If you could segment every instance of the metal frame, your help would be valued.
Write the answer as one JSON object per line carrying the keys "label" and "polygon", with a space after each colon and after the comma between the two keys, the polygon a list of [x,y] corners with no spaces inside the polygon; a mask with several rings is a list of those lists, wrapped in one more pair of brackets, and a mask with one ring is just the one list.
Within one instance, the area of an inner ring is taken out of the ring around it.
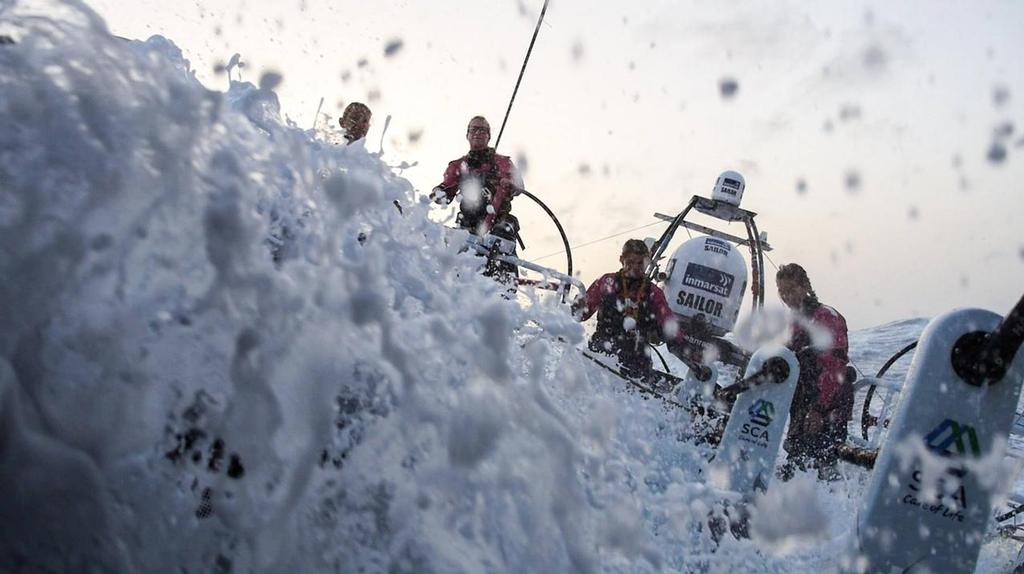
{"label": "metal frame", "polygon": [[480,255],[540,273],[546,278],[542,281],[518,279],[518,286],[525,285],[561,292],[561,303],[566,303],[570,288],[574,286],[581,291],[581,297],[587,290],[579,280],[573,278],[573,263],[570,244],[563,227],[551,209],[535,195],[525,190],[519,190],[519,193],[528,197],[541,207],[553,221],[561,237],[566,252],[566,273],[562,274],[554,270],[520,259],[515,253],[515,240],[524,250],[525,246],[517,230],[514,241],[502,238],[489,233],[482,237],[470,232],[466,242]]}
{"label": "metal frame", "polygon": [[[680,226],[742,246],[747,246],[751,254],[751,287],[753,295],[752,308],[757,309],[764,306],[764,272],[763,253],[772,249],[759,235],[755,221],[756,213],[723,202],[694,195],[684,209],[675,218],[656,212],[655,217],[672,222],[655,243],[652,252],[651,263],[647,270],[647,276],[653,280],[658,279],[659,262],[677,230]],[[727,222],[743,221],[746,229],[747,239],[684,220],[693,208],[708,216]]]}
{"label": "metal frame", "polygon": [[469,234],[466,241],[468,246],[472,247],[478,254],[493,260],[499,261],[534,271],[543,275],[545,282],[533,282],[537,287],[546,288],[543,284],[550,280],[554,280],[558,284],[555,289],[562,292],[563,300],[568,294],[570,289],[574,287],[578,290],[580,297],[586,293],[586,286],[579,280],[573,277],[519,258],[502,250],[503,244],[510,241],[491,235],[481,237],[473,234]]}

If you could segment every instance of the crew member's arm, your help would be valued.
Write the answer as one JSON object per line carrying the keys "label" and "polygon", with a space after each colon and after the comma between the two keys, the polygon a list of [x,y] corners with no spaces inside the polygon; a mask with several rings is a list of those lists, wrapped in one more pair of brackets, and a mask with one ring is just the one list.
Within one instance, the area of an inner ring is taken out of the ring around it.
{"label": "crew member's arm", "polygon": [[799,375],[791,402],[791,408],[790,433],[794,435],[805,433],[813,434],[820,431],[822,419],[821,414],[816,411],[820,365],[819,358],[821,351],[813,347],[810,335],[802,320],[798,320],[791,325],[790,338],[786,345],[795,355],[799,366]]}
{"label": "crew member's arm", "polygon": [[703,355],[699,347],[687,343],[685,333],[682,329],[678,318],[672,311],[668,304],[663,291],[655,285],[651,284],[648,296],[648,305],[660,332],[661,338],[671,353],[682,361],[691,369],[702,369]]}
{"label": "crew member's arm", "polygon": [[462,158],[450,162],[444,174],[442,182],[434,188],[433,198],[435,202],[440,203],[444,200],[444,203],[449,203],[453,200],[459,189],[460,183]]}
{"label": "crew member's arm", "polygon": [[496,155],[495,159],[498,175],[497,189],[493,191],[492,198],[485,221],[486,228],[490,229],[497,218],[510,211],[512,198],[520,193],[523,188],[523,181],[520,174],[508,157]]}
{"label": "crew member's arm", "polygon": [[599,309],[601,300],[606,294],[615,292],[615,274],[606,274],[592,283],[587,290],[585,296],[578,299],[572,304],[572,312],[574,317],[581,321],[586,321]]}
{"label": "crew member's arm", "polygon": [[845,320],[839,313],[827,306],[822,305],[814,315],[814,324],[828,330],[832,340],[829,349],[819,349],[818,361],[819,371],[817,383],[817,402],[816,407],[820,412],[825,413],[834,408],[839,397],[842,385],[845,384],[845,372],[848,361],[848,330]]}
{"label": "crew member's arm", "polygon": [[648,302],[661,332],[662,340],[671,345],[677,343],[681,343],[684,339],[684,334],[677,318],[668,305],[663,291],[658,286],[651,284],[648,296]]}
{"label": "crew member's arm", "polygon": [[513,192],[513,195],[517,195],[526,189],[521,173],[509,159],[508,161],[509,170],[508,179],[508,183]]}

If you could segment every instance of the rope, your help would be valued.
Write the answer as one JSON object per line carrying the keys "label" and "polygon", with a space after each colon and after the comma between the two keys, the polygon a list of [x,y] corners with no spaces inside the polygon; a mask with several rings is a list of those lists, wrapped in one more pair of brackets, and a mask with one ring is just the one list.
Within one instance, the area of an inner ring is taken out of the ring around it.
{"label": "rope", "polygon": [[848,362],[852,365],[857,372],[859,377],[863,377],[866,373],[851,359],[853,358],[848,358]]}
{"label": "rope", "polygon": [[592,356],[586,352],[581,352],[582,356],[590,360],[605,370],[615,375],[644,394],[648,394],[660,399],[667,404],[693,412],[691,408],[665,395],[658,392],[657,390],[627,376],[617,369],[605,364],[597,358]]}
{"label": "rope", "polygon": [[508,119],[521,82],[529,59],[540,29],[548,4],[548,0],[545,0],[535,29],[531,40],[511,98],[497,138],[495,142],[494,148],[497,149],[500,143],[502,135]]}
{"label": "rope", "polygon": [[655,345],[651,344],[650,343],[650,347],[660,359],[666,373],[671,374],[671,371],[665,359]]}

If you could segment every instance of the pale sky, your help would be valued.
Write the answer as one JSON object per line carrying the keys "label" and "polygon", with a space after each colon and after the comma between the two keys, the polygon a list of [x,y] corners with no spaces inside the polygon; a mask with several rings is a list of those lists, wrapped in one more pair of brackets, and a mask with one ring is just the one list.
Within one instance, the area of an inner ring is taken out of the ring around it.
{"label": "pale sky", "polygon": [[[797,261],[806,267],[821,299],[839,309],[855,329],[971,305],[1005,313],[1024,293],[1024,38],[1024,3],[1014,0],[741,2],[552,0],[499,150],[523,165],[526,187],[545,201],[560,218],[574,246],[655,222],[653,212],[678,213],[694,193],[707,195],[721,170],[737,169],[748,181],[742,207],[759,213],[758,224],[768,235],[775,264]],[[90,2],[116,34],[141,40],[158,33],[176,42],[206,86],[224,91],[228,79],[213,70],[237,52],[247,64],[242,78],[256,83],[265,70],[284,75],[278,90],[284,113],[301,127],[311,127],[320,97],[332,124],[347,101],[363,100],[375,111],[367,146],[376,152],[387,115],[393,118],[384,141],[384,160],[392,165],[419,162],[403,173],[422,194],[439,182],[447,162],[466,153],[465,126],[471,115],[486,114],[496,136],[543,0],[419,0],[252,2],[231,0],[190,3],[101,0]],[[573,250],[576,267],[585,283],[618,268],[618,251],[625,238],[660,235],[664,225],[654,226]],[[526,198],[518,198],[512,210],[523,222],[524,259],[536,259],[562,249],[553,223]],[[737,81],[739,90],[725,99],[718,88],[723,77]],[[563,271],[563,254],[538,261]],[[1000,162],[988,158],[993,146],[1006,152]],[[403,45],[387,57],[385,46],[398,39]],[[770,280],[768,301],[779,303]]]}

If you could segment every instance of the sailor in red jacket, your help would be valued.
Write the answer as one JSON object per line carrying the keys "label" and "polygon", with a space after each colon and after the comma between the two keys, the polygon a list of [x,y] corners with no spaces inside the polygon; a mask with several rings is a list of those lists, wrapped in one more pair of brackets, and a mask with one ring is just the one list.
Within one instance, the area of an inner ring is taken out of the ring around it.
{"label": "sailor in red jacket", "polygon": [[847,440],[847,424],[852,414],[853,400],[853,386],[846,381],[846,369],[848,362],[848,332],[845,318],[833,308],[819,302],[805,270],[799,264],[791,263],[779,268],[776,278],[780,298],[797,316],[788,347],[796,353],[800,366],[800,373],[790,412],[789,433],[785,443],[789,461],[802,468],[812,462],[822,479],[835,477],[836,447]]}
{"label": "sailor in red jacket", "polygon": [[642,378],[649,378],[652,372],[652,362],[648,343],[656,337],[672,346],[681,341],[683,333],[660,288],[646,278],[645,271],[651,259],[647,245],[639,239],[630,239],[624,244],[620,258],[622,268],[619,272],[606,274],[595,281],[588,289],[586,295],[574,304],[573,310],[583,322],[597,312],[598,322],[597,327],[588,345],[593,351],[617,356],[624,372]]}
{"label": "sailor in red jacket", "polygon": [[480,236],[490,233],[513,240],[519,228],[518,220],[510,214],[512,198],[524,189],[522,178],[509,157],[497,154],[493,148],[488,147],[490,136],[490,125],[483,116],[475,116],[468,123],[466,138],[471,150],[464,156],[449,163],[442,181],[434,190],[433,199],[439,203],[450,203],[461,190],[463,197],[460,203],[459,225]]}

